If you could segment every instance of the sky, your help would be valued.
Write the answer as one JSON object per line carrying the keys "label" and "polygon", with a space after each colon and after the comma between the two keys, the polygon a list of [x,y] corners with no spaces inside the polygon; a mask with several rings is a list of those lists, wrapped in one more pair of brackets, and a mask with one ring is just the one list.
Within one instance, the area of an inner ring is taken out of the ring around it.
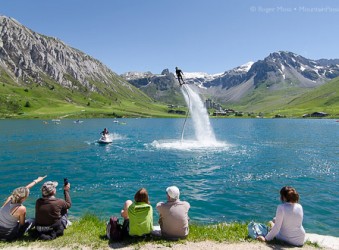
{"label": "sky", "polygon": [[62,0],[55,1],[42,0],[0,0],[0,15],[14,18],[27,27],[41,34],[58,38],[70,46],[78,49],[99,60],[119,75],[131,71],[144,72],[148,71],[157,74],[168,68],[172,73],[177,65],[185,72],[203,72],[214,74],[223,72],[251,61],[261,60],[276,51],[290,51],[310,59],[339,59],[339,1],[335,0],[179,0]]}

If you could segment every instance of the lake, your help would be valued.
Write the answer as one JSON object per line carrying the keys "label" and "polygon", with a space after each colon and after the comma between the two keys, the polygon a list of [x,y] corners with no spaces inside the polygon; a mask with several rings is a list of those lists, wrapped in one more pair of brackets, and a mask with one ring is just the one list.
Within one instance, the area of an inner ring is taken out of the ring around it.
{"label": "lake", "polygon": [[[0,120],[0,170],[1,178],[0,189],[1,199],[5,200],[14,188],[25,185],[39,176],[48,175],[47,180],[54,180],[59,182],[57,197],[62,197],[62,184],[64,176],[70,180],[73,205],[69,213],[73,217],[78,217],[87,212],[92,212],[103,218],[119,214],[125,199],[133,199],[135,192],[142,187],[147,188],[154,211],[154,221],[156,225],[158,217],[155,207],[156,203],[166,199],[166,186],[176,185],[180,188],[182,200],[188,201],[191,205],[190,216],[191,222],[210,223],[239,221],[244,222],[254,221],[266,222],[274,216],[279,200],[279,190],[286,185],[294,186],[300,194],[300,201],[304,209],[304,225],[306,232],[339,236],[339,189],[337,180],[339,167],[339,121],[324,119],[210,119],[217,141],[221,143],[216,147],[180,147],[180,144],[195,138],[190,119],[186,124],[184,141],[181,141],[184,119],[167,119],[119,119],[117,123],[112,119],[85,119],[80,123],[65,119],[56,124],[50,120]],[[34,216],[34,202],[40,195],[41,183],[32,188],[30,198],[25,202],[29,216]],[[100,145],[96,142],[100,137],[100,133],[105,127],[109,130],[114,142],[108,145]],[[168,143],[173,146],[164,147]]]}

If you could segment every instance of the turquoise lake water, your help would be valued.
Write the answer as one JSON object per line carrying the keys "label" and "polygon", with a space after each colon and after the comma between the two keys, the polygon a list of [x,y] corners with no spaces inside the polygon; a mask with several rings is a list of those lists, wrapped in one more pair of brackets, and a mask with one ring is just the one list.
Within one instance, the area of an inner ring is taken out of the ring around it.
{"label": "turquoise lake water", "polygon": [[[114,123],[112,119],[85,119],[83,123],[77,124],[72,120],[62,120],[60,124],[55,124],[49,120],[47,125],[41,120],[0,120],[0,199],[5,199],[14,188],[27,184],[38,176],[48,175],[47,180],[54,180],[59,182],[57,197],[62,197],[62,182],[64,177],[68,177],[71,187],[71,194],[73,205],[70,211],[70,216],[77,217],[87,212],[92,212],[103,218],[108,218],[111,214],[119,215],[123,202],[127,199],[133,199],[135,192],[143,186],[147,189],[154,209],[157,202],[166,200],[165,188],[171,185],[177,185],[181,191],[181,199],[190,202],[191,208],[189,215],[192,222],[209,223],[240,221],[247,222],[251,220],[266,222],[274,216],[279,200],[279,189],[285,185],[292,185],[299,192],[304,210],[304,226],[307,232],[339,236],[339,188],[338,184],[339,164],[339,123],[334,120],[290,119],[210,119],[216,138],[222,144],[215,148],[183,147],[176,147],[180,142],[184,119],[119,119],[119,123]],[[29,216],[34,216],[34,204],[40,193],[39,186],[32,188],[30,198],[25,202]],[[100,145],[96,143],[104,127],[108,128],[114,140],[112,144]],[[192,127],[189,120],[185,130],[185,140],[194,139]],[[154,220],[156,225],[159,215],[154,210]],[[169,142],[173,147],[158,147]]]}

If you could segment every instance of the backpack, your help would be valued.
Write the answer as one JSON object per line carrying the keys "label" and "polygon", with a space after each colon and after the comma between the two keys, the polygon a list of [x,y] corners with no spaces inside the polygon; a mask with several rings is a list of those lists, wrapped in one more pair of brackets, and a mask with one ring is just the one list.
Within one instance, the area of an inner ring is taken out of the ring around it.
{"label": "backpack", "polygon": [[251,238],[255,239],[259,236],[264,236],[264,237],[268,234],[269,230],[268,226],[264,225],[265,224],[258,223],[251,221],[248,225],[248,234]]}
{"label": "backpack", "polygon": [[106,229],[106,234],[107,238],[113,241],[121,241],[123,236],[122,231],[122,226],[123,225],[119,224],[119,220],[117,217],[113,216],[112,216],[107,224]]}

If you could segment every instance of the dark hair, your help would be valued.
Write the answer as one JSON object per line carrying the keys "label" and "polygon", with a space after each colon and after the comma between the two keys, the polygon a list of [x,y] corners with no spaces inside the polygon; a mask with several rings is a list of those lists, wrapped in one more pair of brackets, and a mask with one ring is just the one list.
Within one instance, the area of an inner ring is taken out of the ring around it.
{"label": "dark hair", "polygon": [[289,202],[294,203],[298,203],[299,201],[299,195],[296,190],[292,187],[288,186],[284,186],[280,191],[280,197],[281,201]]}
{"label": "dark hair", "polygon": [[139,189],[136,193],[134,197],[134,200],[137,202],[144,202],[148,204],[150,204],[147,190],[144,188],[140,188],[142,189]]}

